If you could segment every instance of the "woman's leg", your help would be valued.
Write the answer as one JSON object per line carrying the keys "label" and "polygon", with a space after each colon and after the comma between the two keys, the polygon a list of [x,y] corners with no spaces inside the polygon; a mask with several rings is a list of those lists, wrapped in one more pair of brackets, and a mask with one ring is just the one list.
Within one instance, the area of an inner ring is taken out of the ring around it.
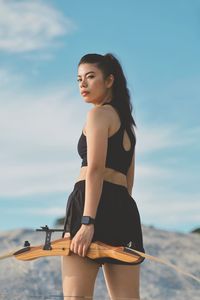
{"label": "woman's leg", "polygon": [[110,296],[112,300],[119,300],[117,299],[124,300],[139,300],[140,298],[140,292],[139,288],[140,282],[140,265],[122,265],[105,263],[103,267],[103,271],[107,288]]}
{"label": "woman's leg", "polygon": [[62,257],[62,263],[61,261],[62,269],[62,278],[63,290],[64,300],[77,300],[84,299],[85,296],[90,297],[92,300],[94,290],[94,286],[100,265],[97,263],[86,257],[82,257],[76,254],[71,253],[71,255]]}

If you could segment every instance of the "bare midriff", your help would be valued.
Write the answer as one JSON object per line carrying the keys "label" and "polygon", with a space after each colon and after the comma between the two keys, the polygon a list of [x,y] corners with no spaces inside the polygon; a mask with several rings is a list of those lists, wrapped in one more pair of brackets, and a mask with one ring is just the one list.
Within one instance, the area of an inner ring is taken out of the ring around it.
{"label": "bare midriff", "polygon": [[[127,187],[127,180],[126,175],[122,173],[117,171],[110,168],[105,168],[103,175],[103,180],[108,181],[115,184],[121,185]],[[86,178],[87,168],[87,166],[83,166],[85,167],[81,167],[79,175],[76,181],[76,182],[87,179]]]}

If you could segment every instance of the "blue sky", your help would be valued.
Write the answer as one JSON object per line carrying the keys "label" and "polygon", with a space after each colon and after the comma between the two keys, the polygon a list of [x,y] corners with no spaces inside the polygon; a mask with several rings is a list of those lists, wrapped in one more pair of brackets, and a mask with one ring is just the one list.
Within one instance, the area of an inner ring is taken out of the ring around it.
{"label": "blue sky", "polygon": [[112,0],[92,1],[28,1],[0,0],[0,163],[1,167],[0,178],[0,230],[27,227],[33,229],[46,224],[53,226],[55,219],[64,215],[67,198],[72,189],[78,175],[81,162],[77,152],[77,142],[83,126],[87,112],[92,106],[85,104],[79,94],[76,80],[78,60],[86,53],[112,53],[119,58],[126,74],[134,109],[133,113],[137,126],[135,181],[132,195],[137,203],[143,224],[174,231],[187,232],[200,225],[200,160],[199,156],[200,144],[199,138],[200,134],[199,112],[200,108],[200,2],[196,0],[158,1],[116,1]]}

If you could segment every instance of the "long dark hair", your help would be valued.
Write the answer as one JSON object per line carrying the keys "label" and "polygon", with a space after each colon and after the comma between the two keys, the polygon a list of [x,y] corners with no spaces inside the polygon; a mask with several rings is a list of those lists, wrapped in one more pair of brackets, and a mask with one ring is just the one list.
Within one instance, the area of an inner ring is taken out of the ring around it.
{"label": "long dark hair", "polygon": [[118,112],[121,120],[127,129],[133,125],[137,128],[136,124],[132,116],[132,111],[133,107],[130,98],[130,93],[128,88],[126,79],[120,63],[116,57],[112,53],[108,53],[104,55],[96,54],[87,54],[82,57],[78,65],[78,66],[84,63],[89,63],[96,64],[99,69],[103,72],[105,80],[111,73],[114,77],[114,82],[112,87],[112,91],[113,95],[112,104]]}

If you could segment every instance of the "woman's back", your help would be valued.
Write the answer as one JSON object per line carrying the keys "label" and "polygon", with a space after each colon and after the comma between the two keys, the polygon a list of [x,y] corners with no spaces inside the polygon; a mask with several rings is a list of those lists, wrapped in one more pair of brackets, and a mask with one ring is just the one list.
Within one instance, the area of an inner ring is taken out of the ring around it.
{"label": "woman's back", "polygon": [[[112,113],[111,127],[109,131],[108,139],[107,152],[105,166],[107,168],[113,169],[126,175],[130,166],[135,148],[136,141],[135,136],[131,129],[127,130],[124,125],[121,121],[118,113],[113,106],[113,101],[107,102],[102,105],[109,105],[108,109],[112,109],[111,115]],[[77,148],[79,154],[82,159],[81,167],[87,166],[87,144],[86,135],[83,130],[78,142]]]}

